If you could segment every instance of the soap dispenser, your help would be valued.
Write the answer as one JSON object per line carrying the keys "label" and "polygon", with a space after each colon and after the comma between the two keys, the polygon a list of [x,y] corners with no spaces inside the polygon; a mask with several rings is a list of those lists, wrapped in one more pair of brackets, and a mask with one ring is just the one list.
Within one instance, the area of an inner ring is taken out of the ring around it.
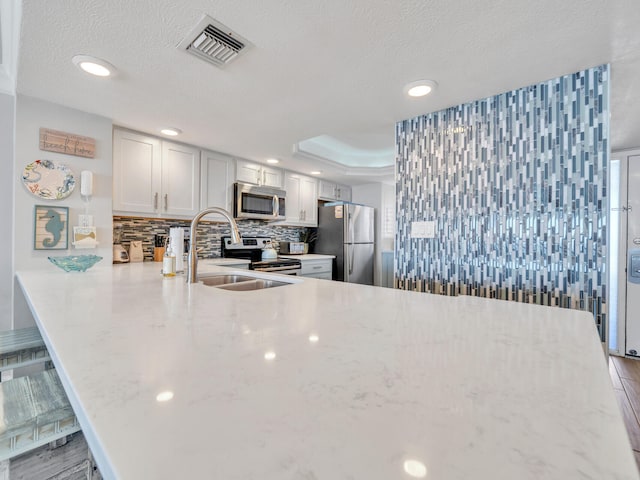
{"label": "soap dispenser", "polygon": [[163,260],[163,267],[162,272],[164,277],[172,277],[176,275],[176,257],[171,244],[167,238],[167,243]]}

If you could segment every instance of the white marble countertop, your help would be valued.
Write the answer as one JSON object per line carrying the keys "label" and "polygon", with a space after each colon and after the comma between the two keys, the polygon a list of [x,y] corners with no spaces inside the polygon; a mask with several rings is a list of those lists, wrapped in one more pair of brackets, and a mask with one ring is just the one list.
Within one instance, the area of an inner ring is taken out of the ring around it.
{"label": "white marble countertop", "polygon": [[[84,273],[66,273],[53,266],[16,274],[104,477],[124,480],[193,478],[238,479],[410,479],[405,467],[426,478],[442,480],[497,479],[639,479],[591,315],[584,312],[467,297],[456,298],[297,277],[293,285],[250,292],[225,291],[200,284],[186,285],[183,277],[163,278],[154,263],[139,263],[126,268],[96,267]],[[204,273],[229,272],[229,268],[202,265]]]}
{"label": "white marble countertop", "polygon": [[302,261],[321,260],[332,259],[336,257],[334,255],[318,254],[304,254],[296,255],[287,254],[283,255],[279,255],[280,257],[287,258],[291,258],[298,259]]}

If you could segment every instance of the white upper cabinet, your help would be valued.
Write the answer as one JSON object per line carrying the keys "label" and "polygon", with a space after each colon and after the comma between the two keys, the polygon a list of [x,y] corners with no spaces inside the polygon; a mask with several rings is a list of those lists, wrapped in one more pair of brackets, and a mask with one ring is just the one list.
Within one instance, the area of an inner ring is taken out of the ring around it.
{"label": "white upper cabinet", "polygon": [[262,185],[267,186],[278,188],[283,188],[283,174],[282,170],[274,168],[266,167],[262,167]]}
{"label": "white upper cabinet", "polygon": [[241,182],[259,185],[261,184],[262,174],[262,165],[252,163],[241,160],[236,160],[236,180]]}
{"label": "white upper cabinet", "polygon": [[310,226],[317,226],[317,203],[318,183],[316,179],[308,177],[292,172],[287,172],[285,176],[285,188],[287,193],[286,202],[286,223],[291,225]]}
{"label": "white upper cabinet", "polygon": [[201,151],[201,208],[217,207],[232,211],[232,202],[233,166],[233,161],[228,157],[219,153],[208,151]]}
{"label": "white upper cabinet", "polygon": [[170,215],[193,216],[199,212],[200,188],[200,150],[193,147],[162,141],[162,171],[161,206],[160,213]]}
{"label": "white upper cabinet", "polygon": [[300,191],[300,205],[303,215],[303,221],[305,226],[318,226],[318,179],[301,176]]}
{"label": "white upper cabinet", "polygon": [[321,180],[319,183],[320,185],[318,198],[325,200],[340,200],[348,202],[352,201],[351,200],[351,188],[347,186]]}
{"label": "white upper cabinet", "polygon": [[150,214],[154,216],[193,216],[198,212],[200,196],[200,150],[196,148],[164,141],[150,136],[124,130],[114,129],[113,144],[113,210],[118,212]]}
{"label": "white upper cabinet", "polygon": [[273,168],[239,159],[236,162],[236,181],[241,182],[264,186],[268,186],[278,188],[283,188],[283,173],[281,169]]}
{"label": "white upper cabinet", "polygon": [[316,227],[318,219],[317,198],[330,201],[338,200],[351,201],[351,187],[319,180],[314,178],[240,159],[235,159],[223,154],[173,142],[140,133],[114,127],[113,138],[113,210],[115,214],[131,214],[150,217],[179,218],[192,217],[201,209],[209,207],[223,208],[231,212],[233,208],[233,181],[287,190],[286,219],[283,224]]}
{"label": "white upper cabinet", "polygon": [[157,213],[161,183],[161,141],[155,138],[122,130],[114,130],[113,135],[113,207],[115,211],[144,213],[153,214]]}
{"label": "white upper cabinet", "polygon": [[302,219],[302,211],[300,203],[300,176],[289,172],[285,176],[286,204],[286,223],[299,223]]}

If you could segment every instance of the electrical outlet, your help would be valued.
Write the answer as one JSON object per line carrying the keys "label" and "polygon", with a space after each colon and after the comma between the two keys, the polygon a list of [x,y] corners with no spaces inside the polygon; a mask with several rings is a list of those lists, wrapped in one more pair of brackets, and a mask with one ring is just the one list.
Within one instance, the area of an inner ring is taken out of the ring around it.
{"label": "electrical outlet", "polygon": [[415,221],[411,223],[411,238],[435,238],[435,221]]}

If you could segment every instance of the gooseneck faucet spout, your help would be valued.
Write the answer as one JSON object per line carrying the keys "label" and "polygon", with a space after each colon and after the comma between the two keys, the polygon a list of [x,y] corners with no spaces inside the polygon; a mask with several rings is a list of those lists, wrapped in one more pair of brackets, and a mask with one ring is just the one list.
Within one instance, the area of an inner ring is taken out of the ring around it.
{"label": "gooseneck faucet spout", "polygon": [[187,283],[195,283],[197,280],[197,253],[196,249],[197,231],[197,226],[200,220],[206,215],[216,213],[225,217],[229,224],[231,229],[231,239],[234,244],[241,243],[241,237],[236,222],[228,211],[217,207],[211,207],[202,210],[198,213],[195,216],[191,222],[190,229],[190,240],[188,256]]}

